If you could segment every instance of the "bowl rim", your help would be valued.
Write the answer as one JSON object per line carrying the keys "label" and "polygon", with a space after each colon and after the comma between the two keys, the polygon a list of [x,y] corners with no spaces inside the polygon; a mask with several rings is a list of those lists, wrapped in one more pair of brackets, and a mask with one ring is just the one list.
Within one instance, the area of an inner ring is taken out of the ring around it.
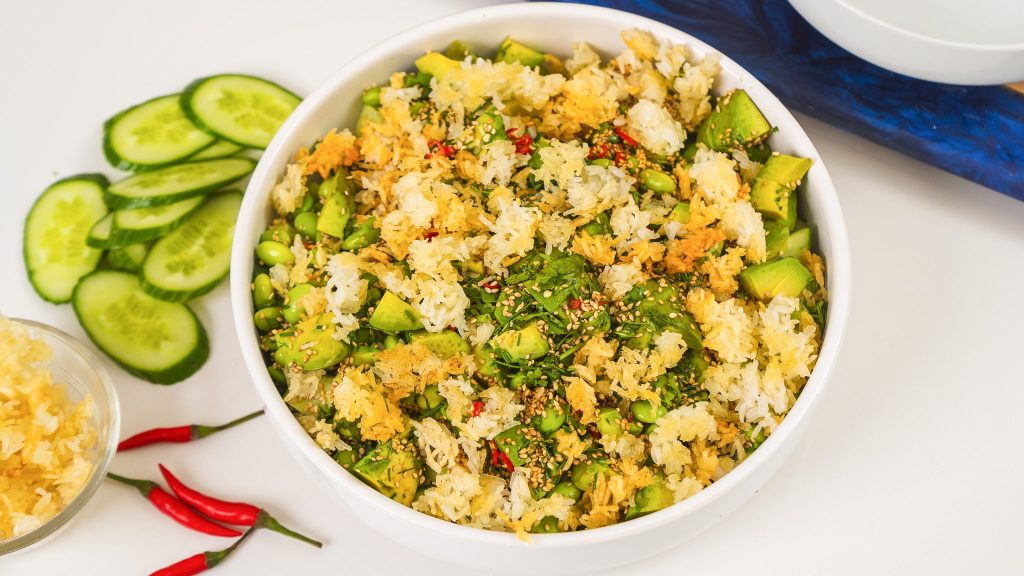
{"label": "bowl rim", "polygon": [[755,452],[720,479],[689,498],[657,512],[625,522],[599,528],[566,533],[530,535],[531,547],[570,548],[612,542],[628,534],[642,533],[669,524],[712,504],[755,473],[768,461],[805,418],[830,376],[845,337],[852,288],[848,238],[839,198],[825,166],[809,137],[793,116],[760,81],[720,51],[685,32],[643,16],[604,7],[556,2],[532,2],[497,5],[460,12],[412,27],[377,44],[346,62],[307,96],[279,130],[263,154],[251,178],[239,214],[232,246],[230,288],[233,318],[246,367],[272,421],[287,446],[295,450],[333,484],[342,486],[344,491],[382,513],[409,523],[417,528],[483,545],[510,546],[521,544],[514,533],[493,531],[452,523],[399,504],[367,486],[337,464],[308,436],[288,409],[266,371],[251,318],[252,306],[249,292],[253,261],[249,225],[266,206],[267,198],[278,176],[270,167],[278,157],[295,153],[283,148],[287,135],[353,77],[373,67],[376,62],[435,34],[456,31],[484,18],[497,19],[528,16],[591,16],[612,19],[623,29],[637,27],[698,49],[701,53],[718,55],[724,73],[767,94],[777,106],[776,122],[795,126],[794,142],[803,139],[814,155],[817,178],[815,200],[821,203],[834,253],[828,263],[830,291],[829,313],[816,365],[795,404],[772,435]]}
{"label": "bowl rim", "polygon": [[53,326],[34,320],[11,317],[10,320],[28,327],[30,331],[44,332],[65,346],[84,361],[94,373],[96,379],[108,399],[104,406],[94,397],[94,407],[100,415],[105,413],[109,418],[107,441],[105,445],[96,447],[100,452],[99,458],[94,464],[90,477],[72,501],[54,516],[30,532],[18,537],[0,541],[0,556],[24,550],[53,536],[84,508],[96,493],[103,482],[117,450],[120,431],[120,405],[116,389],[108,372],[98,357],[78,340],[69,334]]}
{"label": "bowl rim", "polygon": [[965,41],[944,39],[908,29],[869,13],[862,8],[854,5],[845,0],[834,0],[836,4],[847,10],[852,15],[860,18],[877,27],[882,31],[900,36],[915,41],[942,47],[973,52],[983,52],[1006,53],[1024,50],[1024,42],[1014,42],[987,44]]}

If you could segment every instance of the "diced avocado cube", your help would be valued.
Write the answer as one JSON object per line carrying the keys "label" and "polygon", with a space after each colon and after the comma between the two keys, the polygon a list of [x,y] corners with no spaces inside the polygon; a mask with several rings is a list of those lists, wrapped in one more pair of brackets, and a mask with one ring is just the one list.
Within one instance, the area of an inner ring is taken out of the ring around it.
{"label": "diced avocado cube", "polygon": [[773,258],[783,256],[787,248],[787,244],[790,236],[790,232],[783,221],[770,221],[765,223],[767,253],[769,258]]}
{"label": "diced avocado cube", "polygon": [[610,475],[611,470],[608,464],[602,461],[595,460],[588,462],[581,462],[574,465],[570,471],[570,478],[573,484],[579,489],[585,492],[592,489],[599,474]]}
{"label": "diced avocado cube", "polygon": [[475,57],[475,54],[469,46],[460,40],[455,40],[449,44],[444,53],[445,56],[453,60],[460,61],[464,60],[467,56],[471,56]]}
{"label": "diced avocado cube", "polygon": [[634,505],[626,512],[625,519],[628,520],[642,516],[671,506],[676,501],[673,492],[669,490],[662,478],[657,478],[654,482],[640,489],[636,494],[634,498]]}
{"label": "diced avocado cube", "polygon": [[474,351],[477,367],[477,373],[485,377],[491,377],[495,376],[499,373],[495,354],[492,348],[486,344],[478,348]]}
{"label": "diced avocado cube", "polygon": [[366,133],[366,124],[377,124],[383,122],[384,120],[383,114],[376,108],[370,106],[364,105],[357,120],[356,126],[358,135],[362,135]]}
{"label": "diced avocado cube", "polygon": [[422,465],[415,451],[410,445],[403,449],[395,449],[395,441],[389,441],[380,445],[354,464],[351,470],[359,478],[382,494],[406,506],[410,506],[414,500],[419,484],[420,469]]}
{"label": "diced avocado cube", "polygon": [[547,339],[534,323],[519,330],[511,330],[494,337],[491,342],[494,348],[505,352],[514,360],[527,360],[539,358],[547,354],[550,349]]}
{"label": "diced avocado cube", "polygon": [[323,182],[319,188],[319,194],[324,199],[323,206],[317,220],[316,229],[320,232],[339,238],[344,238],[346,227],[355,210],[352,187],[349,179],[347,170],[339,169],[336,173]]}
{"label": "diced avocado cube", "polygon": [[757,178],[764,180],[769,180],[791,189],[795,189],[813,164],[811,159],[778,154],[772,154],[757,174]]}
{"label": "diced avocado cube", "polygon": [[274,339],[278,347],[274,355],[276,363],[284,368],[294,363],[304,370],[317,370],[334,366],[346,358],[350,349],[349,345],[334,338],[335,329],[329,312],[317,316],[313,316],[277,334]]}
{"label": "diced avocado cube", "polygon": [[510,63],[519,63],[525,66],[532,67],[539,67],[544,61],[544,53],[524,45],[514,40],[510,37],[506,37],[499,47],[494,60]]}
{"label": "diced avocado cube", "polygon": [[795,191],[776,182],[755,177],[750,195],[751,203],[756,210],[768,218],[779,220],[786,220],[790,211],[790,204],[797,205],[792,200]]}
{"label": "diced avocado cube", "polygon": [[789,198],[785,220],[786,225],[791,231],[795,229],[798,218],[798,192],[794,190],[789,193]]}
{"label": "diced avocado cube", "polygon": [[794,257],[784,257],[779,259],[769,261],[746,268],[740,274],[740,284],[747,293],[756,298],[763,301],[770,301],[777,295],[782,295],[790,297],[799,297],[812,278],[812,274]]}
{"label": "diced avocado cube", "polygon": [[460,62],[452,59],[444,55],[437,52],[430,52],[415,61],[415,65],[418,71],[430,74],[436,78],[441,79],[451,71],[460,67]]}
{"label": "diced avocado cube", "polygon": [[714,150],[723,152],[755,143],[771,132],[771,126],[750,97],[743,89],[737,89],[721,98],[712,112],[698,128],[697,141]]}
{"label": "diced avocado cube", "polygon": [[782,255],[785,256],[798,258],[802,254],[804,250],[810,250],[812,237],[811,229],[808,227],[803,227],[788,234],[787,241]]}
{"label": "diced avocado cube", "polygon": [[468,343],[457,333],[449,330],[445,330],[437,333],[421,332],[415,332],[410,335],[410,341],[421,345],[443,359],[469,354],[470,350]]}
{"label": "diced avocado cube", "polygon": [[500,433],[494,437],[494,441],[499,449],[504,453],[515,466],[520,466],[525,464],[525,460],[520,456],[520,452],[529,444],[529,441],[524,433],[526,426],[521,424],[512,427]]}
{"label": "diced avocado cube", "polygon": [[418,330],[424,328],[419,315],[412,306],[391,292],[387,290],[382,297],[368,321],[371,327],[387,332],[396,332]]}
{"label": "diced avocado cube", "polygon": [[353,351],[351,356],[353,365],[356,366],[367,365],[375,363],[380,351],[376,348],[372,346],[359,346]]}
{"label": "diced avocado cube", "polygon": [[679,202],[669,214],[669,219],[684,225],[689,222],[691,217],[690,208],[690,204],[687,202]]}

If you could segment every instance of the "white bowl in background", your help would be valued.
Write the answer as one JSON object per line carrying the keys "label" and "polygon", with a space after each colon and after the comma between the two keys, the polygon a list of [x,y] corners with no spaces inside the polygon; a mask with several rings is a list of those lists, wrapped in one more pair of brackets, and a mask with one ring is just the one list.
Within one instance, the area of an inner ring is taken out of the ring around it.
{"label": "white bowl in background", "polygon": [[1018,0],[790,0],[792,6],[820,32],[850,52],[881,67],[916,78],[938,82],[968,85],[988,85],[1024,81],[1024,3]]}
{"label": "white bowl in background", "polygon": [[618,34],[627,27],[645,28],[661,38],[688,45],[698,57],[716,52],[711,47],[680,31],[650,19],[610,9],[570,4],[529,3],[483,8],[432,21],[395,36],[350,61],[304,100],[274,137],[251,178],[240,213],[234,237],[230,286],[234,320],[245,362],[271,422],[298,461],[325,490],[349,506],[354,516],[386,536],[424,554],[455,563],[514,573],[581,573],[622,565],[662,552],[705,530],[743,503],[786,461],[826,385],[839,352],[848,317],[851,282],[851,266],[847,234],[837,194],[817,151],[791,114],[761,83],[727,57],[721,57],[722,71],[716,91],[741,87],[748,91],[770,122],[780,130],[770,138],[773,149],[814,159],[801,200],[802,215],[817,231],[817,247],[828,265],[829,316],[817,365],[797,402],[774,434],[742,464],[702,492],[665,510],[613,526],[579,532],[533,536],[527,545],[511,534],[488,531],[445,522],[396,503],[359,481],[322,451],[295,420],[266,371],[254,326],[250,286],[254,261],[253,248],[272,215],[269,193],[298,149],[312,144],[332,127],[353,126],[360,108],[360,96],[363,88],[386,79],[394,70],[411,69],[414,59],[431,49],[443,49],[451,40],[460,39],[476,47],[495,47],[507,34],[540,49],[560,54],[570,54],[572,41],[585,40],[605,54],[617,54],[624,48]]}

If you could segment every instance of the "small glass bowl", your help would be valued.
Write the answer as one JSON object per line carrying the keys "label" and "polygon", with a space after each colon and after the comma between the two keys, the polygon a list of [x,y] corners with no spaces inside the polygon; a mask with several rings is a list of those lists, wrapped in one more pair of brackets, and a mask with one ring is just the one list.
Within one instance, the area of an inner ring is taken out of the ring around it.
{"label": "small glass bowl", "polygon": [[0,556],[24,550],[47,541],[58,533],[75,516],[83,509],[96,492],[103,481],[110,463],[117,449],[120,424],[120,416],[118,399],[110,377],[100,361],[92,352],[63,331],[35,321],[12,318],[11,320],[27,326],[32,337],[41,338],[52,350],[52,356],[46,363],[56,383],[65,387],[69,401],[76,403],[89,395],[95,404],[92,422],[97,434],[96,443],[86,453],[94,467],[91,476],[80,492],[62,511],[34,530],[21,536],[0,541]]}

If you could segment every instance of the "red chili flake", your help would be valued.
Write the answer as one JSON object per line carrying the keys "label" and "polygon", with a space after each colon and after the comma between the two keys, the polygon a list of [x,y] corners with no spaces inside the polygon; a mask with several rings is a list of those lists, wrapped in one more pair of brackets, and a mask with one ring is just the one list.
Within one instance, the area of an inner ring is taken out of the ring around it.
{"label": "red chili flake", "polygon": [[506,135],[507,136],[511,138],[515,133],[518,129],[513,127],[514,128],[510,128],[505,131]]}
{"label": "red chili flake", "polygon": [[600,439],[601,437],[601,433],[596,429],[591,429],[589,432],[592,437],[596,439]]}
{"label": "red chili flake", "polygon": [[513,142],[516,148],[516,153],[525,155],[531,154],[532,137],[528,134],[527,134],[517,139]]}
{"label": "red chili flake", "polygon": [[[445,144],[438,140],[430,140],[428,143],[428,147],[445,157],[449,158],[455,153],[455,149],[453,146]],[[428,159],[431,155],[429,153],[427,157]]]}
{"label": "red chili flake", "polygon": [[311,250],[315,245],[313,242],[307,241],[302,242],[304,246],[307,250]]}
{"label": "red chili flake", "polygon": [[621,138],[623,142],[632,147],[638,147],[638,142],[630,136],[620,127],[615,127],[615,133]]}
{"label": "red chili flake", "polygon": [[625,155],[620,151],[616,151],[614,157],[614,162],[618,165],[624,164],[625,162]]}
{"label": "red chili flake", "polygon": [[602,159],[608,157],[609,151],[608,144],[603,143],[598,146],[591,149],[588,155],[588,159],[592,160],[600,158]]}
{"label": "red chili flake", "polygon": [[579,299],[575,298],[570,298],[568,301],[568,306],[569,308],[574,310],[579,309],[581,305],[581,301]]}
{"label": "red chili flake", "polygon": [[422,236],[425,239],[429,241],[433,238],[439,235],[439,232],[435,230],[429,230],[425,232],[424,232]]}
{"label": "red chili flake", "polygon": [[500,289],[500,284],[496,280],[492,280],[481,284],[481,287],[487,290],[496,290]]}
{"label": "red chili flake", "polygon": [[491,453],[491,463],[493,467],[497,467],[499,464],[499,457],[498,455],[500,451],[498,449],[495,441],[491,440],[490,442],[492,450]]}
{"label": "red chili flake", "polygon": [[457,332],[457,328],[454,326],[450,325],[446,328],[450,331]]}
{"label": "red chili flake", "polygon": [[475,417],[479,416],[484,406],[484,402],[478,400],[473,402],[472,407],[472,416]]}
{"label": "red chili flake", "polygon": [[502,462],[509,472],[513,472],[515,470],[515,466],[508,456],[505,452],[499,450],[498,455]]}

